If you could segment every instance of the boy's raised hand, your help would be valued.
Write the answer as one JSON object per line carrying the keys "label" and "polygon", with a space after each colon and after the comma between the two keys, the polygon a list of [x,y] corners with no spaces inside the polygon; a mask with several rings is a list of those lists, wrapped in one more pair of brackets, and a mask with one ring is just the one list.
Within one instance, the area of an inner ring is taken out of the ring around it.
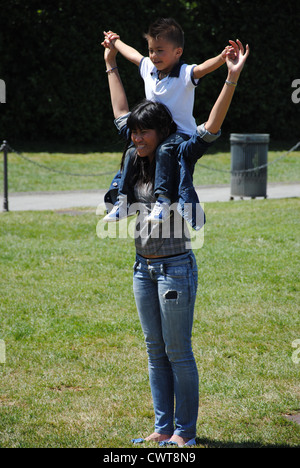
{"label": "boy's raised hand", "polygon": [[229,57],[234,58],[235,56],[235,51],[233,47],[231,46],[226,46],[224,50],[222,51],[221,56],[225,63],[226,59],[226,57]]}
{"label": "boy's raised hand", "polygon": [[120,39],[120,36],[117,34],[111,31],[105,32],[107,31],[103,31],[105,40],[109,40],[113,45],[114,43],[117,39]]}

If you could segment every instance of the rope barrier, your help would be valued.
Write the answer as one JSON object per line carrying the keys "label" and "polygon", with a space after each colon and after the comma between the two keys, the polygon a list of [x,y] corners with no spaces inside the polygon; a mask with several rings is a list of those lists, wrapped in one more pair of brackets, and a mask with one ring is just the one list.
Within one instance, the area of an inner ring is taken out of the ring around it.
{"label": "rope barrier", "polygon": [[[60,174],[79,177],[98,177],[106,175],[115,174],[117,170],[98,173],[90,173],[82,174],[59,170],[34,161],[21,153],[15,150],[8,145],[6,141],[4,141],[0,148],[2,152],[5,148],[19,157],[26,161],[43,169]],[[300,141],[292,147],[292,148],[276,159],[265,164],[248,169],[231,171],[231,170],[220,169],[211,167],[198,162],[197,165],[211,171],[220,172],[230,174],[239,174],[252,172],[260,170],[268,166],[276,163],[284,158],[289,154],[297,149],[300,145]]]}
{"label": "rope barrier", "polygon": [[64,171],[50,167],[32,160],[26,156],[10,147],[5,140],[0,148],[0,151],[3,151],[4,149],[5,148],[19,157],[26,161],[43,169],[60,174],[79,177],[98,177],[106,175],[114,174],[118,171],[117,170],[99,173],[89,174],[90,173],[84,174],[75,173]]}
{"label": "rope barrier", "polygon": [[[43,169],[60,174],[79,177],[99,177],[105,175],[115,174],[117,170],[105,172],[92,174],[88,173],[84,174],[75,173],[64,171],[50,167],[32,160],[26,156],[10,147],[5,140],[4,140],[0,148],[0,152],[3,151],[4,155],[4,211],[9,211],[8,206],[8,191],[7,168],[7,157],[9,151],[15,154],[24,160]],[[249,169],[241,170],[237,170],[233,171],[214,168],[197,162],[197,165],[209,170],[213,171],[233,174],[237,174],[248,173],[260,170],[272,164],[276,163],[281,160],[293,151],[295,151],[300,145],[300,141],[285,153],[271,162]]]}
{"label": "rope barrier", "polygon": [[292,148],[282,155],[274,160],[262,165],[258,166],[257,167],[243,170],[235,170],[235,171],[219,169],[204,165],[201,163],[197,163],[197,165],[212,171],[234,174],[236,174],[247,173],[257,171],[275,163],[287,156],[290,153],[296,150],[300,145],[300,140],[297,144],[292,147]]}
{"label": "rope barrier", "polygon": [[[92,173],[83,174],[75,173],[64,171],[50,167],[34,161],[21,153],[15,150],[8,145],[6,141],[4,141],[0,148],[0,151],[2,151],[6,148],[24,160],[43,169],[60,174],[73,176],[80,177],[98,177],[106,175],[115,174],[117,170],[99,173],[90,174]],[[300,145],[300,140],[299,142],[292,147],[292,148],[282,155],[274,160],[263,165],[248,169],[231,171],[231,170],[220,169],[211,167],[198,162],[197,165],[202,167],[208,170],[225,173],[232,174],[239,174],[252,172],[260,170],[281,160],[289,154],[297,149]]]}

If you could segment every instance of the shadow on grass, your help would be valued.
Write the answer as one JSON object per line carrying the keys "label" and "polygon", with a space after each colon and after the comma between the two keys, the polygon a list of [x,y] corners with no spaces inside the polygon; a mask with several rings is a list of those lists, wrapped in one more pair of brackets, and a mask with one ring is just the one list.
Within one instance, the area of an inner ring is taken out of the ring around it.
{"label": "shadow on grass", "polygon": [[296,445],[280,444],[265,444],[258,442],[254,441],[236,442],[232,441],[228,442],[224,442],[219,440],[213,440],[206,438],[196,438],[197,447],[198,446],[205,448],[300,448],[300,444],[295,446]]}

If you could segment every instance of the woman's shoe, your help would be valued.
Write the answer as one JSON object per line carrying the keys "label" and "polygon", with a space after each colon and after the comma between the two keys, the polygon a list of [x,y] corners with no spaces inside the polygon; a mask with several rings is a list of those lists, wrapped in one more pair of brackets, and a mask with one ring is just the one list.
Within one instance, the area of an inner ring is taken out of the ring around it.
{"label": "woman's shoe", "polygon": [[145,441],[145,439],[141,438],[135,438],[137,439],[133,439],[130,441],[134,444],[144,443]]}
{"label": "woman's shoe", "polygon": [[[159,441],[160,436],[161,437],[165,437],[165,435],[161,435],[157,433],[154,433],[149,436],[149,437],[145,439],[141,438],[132,439],[131,441],[133,444],[137,444],[147,442],[156,442],[160,444],[162,441]],[[165,440],[163,442],[169,441],[171,436],[167,435],[168,438]]]}
{"label": "woman's shoe", "polygon": [[196,441],[194,437],[193,439],[191,439],[183,445],[178,445],[178,443],[174,441],[169,440],[161,442],[159,444],[160,447],[164,447],[168,445],[174,445],[179,447],[180,448],[187,446],[194,446],[196,445]]}

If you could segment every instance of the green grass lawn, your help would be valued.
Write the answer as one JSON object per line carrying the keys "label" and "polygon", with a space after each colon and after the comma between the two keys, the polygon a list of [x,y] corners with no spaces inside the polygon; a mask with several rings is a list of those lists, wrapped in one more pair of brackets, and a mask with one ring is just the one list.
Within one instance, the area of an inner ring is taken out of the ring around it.
{"label": "green grass lawn", "polygon": [[[0,259],[1,279],[0,302],[0,338],[6,343],[6,362],[0,365],[0,447],[131,447],[131,437],[146,436],[153,430],[154,418],[148,379],[146,352],[132,293],[132,266],[134,262],[133,239],[99,239],[96,235],[97,215],[89,210],[82,210],[81,214],[74,216],[57,212],[0,213]],[[298,276],[299,266],[299,199],[284,200],[256,200],[206,204],[207,221],[203,248],[195,251],[199,268],[199,287],[196,305],[193,344],[200,375],[200,402],[197,432],[200,447],[263,447],[274,446],[299,447],[300,426],[287,420],[284,415],[300,412],[299,374],[300,365],[293,361],[293,341],[300,338]]]}
{"label": "green grass lawn", "polygon": [[[57,153],[24,153],[25,156],[38,163],[60,171],[78,174],[105,174],[95,177],[79,177],[51,172],[22,159],[13,153],[9,153],[8,157],[9,163],[9,191],[13,192],[92,189],[104,189],[109,187],[112,177],[118,170],[121,158],[121,153],[95,153],[79,154]],[[210,170],[201,166],[201,163],[210,168],[225,171],[230,171],[231,152],[222,152],[212,153],[214,146],[207,155],[200,160],[195,169],[194,185],[230,184],[230,173]],[[268,182],[293,182],[299,180],[300,168],[300,151],[294,151],[284,158],[268,167]],[[284,154],[284,151],[268,151],[268,163]],[[0,181],[3,177],[2,152],[0,158]],[[284,147],[287,152],[293,145],[288,143]]]}

